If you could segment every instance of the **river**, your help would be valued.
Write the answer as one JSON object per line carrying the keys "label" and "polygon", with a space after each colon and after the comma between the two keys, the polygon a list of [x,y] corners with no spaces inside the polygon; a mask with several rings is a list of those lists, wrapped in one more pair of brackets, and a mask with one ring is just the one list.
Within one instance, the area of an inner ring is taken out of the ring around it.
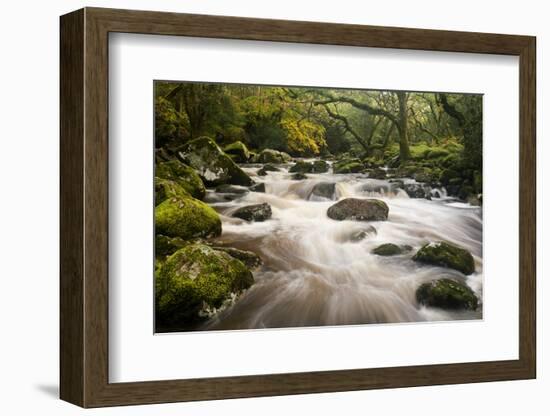
{"label": "river", "polygon": [[[482,209],[448,198],[444,189],[433,189],[431,200],[410,197],[387,180],[369,179],[367,174],[333,174],[330,169],[328,173],[309,174],[306,180],[292,180],[288,171],[289,165],[278,165],[282,171],[268,172],[267,176],[257,176],[259,165],[244,165],[243,169],[256,181],[265,183],[265,193],[251,192],[231,201],[224,200],[222,195],[208,190],[207,201],[221,214],[223,231],[216,243],[256,252],[263,259],[263,265],[253,272],[256,283],[231,305],[216,315],[201,328],[214,330],[392,323],[430,321],[481,319],[482,305],[475,311],[449,311],[419,306],[415,298],[416,289],[423,283],[445,276],[464,280],[482,301]],[[426,242],[445,240],[465,248],[475,257],[476,273],[466,277],[455,270],[419,264],[411,260],[412,255]],[[336,221],[327,217],[327,209],[337,201],[347,197],[364,198],[375,197],[384,201],[389,207],[389,220],[376,222]],[[272,218],[263,222],[246,222],[230,216],[239,207],[266,202],[272,207]],[[406,254],[387,257],[371,254],[372,249],[383,243],[410,245],[414,249]],[[313,188],[319,182],[336,182],[335,192],[331,200],[310,194]],[[413,179],[404,179],[405,183],[414,183]]]}

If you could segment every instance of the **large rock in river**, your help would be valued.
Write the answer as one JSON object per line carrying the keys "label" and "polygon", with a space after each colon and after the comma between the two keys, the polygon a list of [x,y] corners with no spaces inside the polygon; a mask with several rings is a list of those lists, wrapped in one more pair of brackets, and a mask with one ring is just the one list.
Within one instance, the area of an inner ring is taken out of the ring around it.
{"label": "large rock in river", "polygon": [[251,205],[242,207],[235,211],[232,215],[233,217],[240,218],[247,221],[254,222],[259,222],[264,221],[272,217],[272,211],[270,205],[266,203]]}
{"label": "large rock in river", "polygon": [[187,143],[179,153],[179,157],[185,162],[195,169],[206,184],[210,186],[215,186],[226,183],[238,185],[249,186],[253,184],[252,179],[226,154],[225,154],[213,140],[207,137],[200,137]]}
{"label": "large rock in river", "polygon": [[156,234],[160,234],[170,237],[179,237],[186,240],[197,238],[206,238],[219,236],[221,233],[221,221],[219,216],[215,210],[203,202],[188,196],[184,197],[172,197],[164,201],[155,207],[155,228]]}
{"label": "large rock in river", "polygon": [[155,206],[159,204],[167,199],[174,197],[181,198],[185,198],[191,196],[184,188],[174,181],[172,180],[155,177]]}
{"label": "large rock in river", "polygon": [[330,207],[327,212],[328,217],[332,219],[339,220],[373,221],[382,221],[387,220],[389,211],[387,204],[380,200],[374,199],[367,199],[347,198],[338,202]]}
{"label": "large rock in river", "polygon": [[332,200],[336,199],[336,184],[332,182],[322,182],[315,184],[310,193],[308,197],[309,200],[321,198]]}
{"label": "large rock in river", "polygon": [[467,275],[472,274],[475,270],[475,266],[474,259],[471,253],[464,249],[456,246],[447,242],[433,242],[423,246],[414,256],[413,260],[423,263],[438,266],[451,268],[459,271]]}
{"label": "large rock in river", "polygon": [[444,278],[423,284],[417,289],[416,294],[417,302],[423,305],[446,309],[459,309],[476,310],[478,306],[478,299],[474,292],[465,284],[453,279]]}
{"label": "large rock in river", "polygon": [[224,148],[224,152],[229,155],[230,155],[233,160],[238,163],[245,163],[249,160],[251,156],[250,152],[245,144],[240,141],[238,141],[228,145]]}
{"label": "large rock in river", "polygon": [[162,179],[168,179],[175,182],[191,195],[195,198],[203,200],[205,193],[205,188],[201,179],[195,170],[189,166],[175,159],[166,162],[158,163],[155,169],[155,175]]}
{"label": "large rock in river", "polygon": [[217,250],[202,244],[191,244],[182,248],[169,257],[156,274],[155,287],[156,305],[156,328],[173,329],[186,329],[202,320],[223,306],[224,302],[230,302],[234,295],[240,293],[251,286],[254,282],[253,275],[243,263],[226,252]]}
{"label": "large rock in river", "polygon": [[258,163],[285,163],[291,161],[291,156],[286,153],[271,149],[263,149],[257,156],[255,162]]}

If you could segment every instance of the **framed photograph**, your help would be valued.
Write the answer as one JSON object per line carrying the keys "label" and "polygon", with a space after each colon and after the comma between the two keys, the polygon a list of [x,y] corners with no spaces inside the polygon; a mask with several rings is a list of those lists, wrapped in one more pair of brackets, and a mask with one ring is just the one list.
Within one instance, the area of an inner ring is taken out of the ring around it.
{"label": "framed photograph", "polygon": [[536,378],[535,173],[535,37],[90,8],[61,16],[61,339],[61,398],[83,407],[93,407]]}

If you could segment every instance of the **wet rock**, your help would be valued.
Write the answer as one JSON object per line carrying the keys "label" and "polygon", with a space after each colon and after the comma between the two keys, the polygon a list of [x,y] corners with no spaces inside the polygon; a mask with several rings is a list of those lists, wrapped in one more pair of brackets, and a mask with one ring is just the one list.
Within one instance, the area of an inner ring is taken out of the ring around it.
{"label": "wet rock", "polygon": [[334,200],[336,196],[336,184],[332,182],[321,182],[316,184],[315,184],[310,193],[307,199],[311,200],[313,196],[314,197],[318,197],[327,199]]}
{"label": "wet rock", "polygon": [[221,235],[221,221],[219,216],[215,210],[203,202],[186,195],[185,197],[172,197],[164,201],[155,207],[155,228],[156,234],[161,234],[170,237],[179,237],[185,240],[201,238],[215,237]]}
{"label": "wet rock", "polygon": [[388,256],[399,255],[412,250],[412,247],[408,245],[398,245],[391,243],[387,243],[376,247],[370,253],[375,254],[381,256]]}
{"label": "wet rock", "polygon": [[250,187],[250,191],[257,192],[265,193],[266,191],[265,183],[261,182],[263,183],[258,183]]}
{"label": "wet rock", "polygon": [[276,163],[274,164],[286,163],[291,160],[291,156],[286,153],[271,149],[263,149],[257,156],[254,161],[256,163]]}
{"label": "wet rock", "polygon": [[385,170],[380,168],[376,168],[369,172],[369,178],[376,179],[385,179],[387,175]]}
{"label": "wet rock", "polygon": [[245,163],[249,161],[251,156],[250,152],[245,144],[240,141],[238,141],[228,145],[224,148],[224,152],[229,155],[235,162],[240,163]]}
{"label": "wet rock", "polygon": [[207,137],[200,137],[185,144],[182,149],[178,154],[181,159],[190,166],[195,169],[206,185],[215,186],[227,183],[237,185],[251,186],[253,183],[252,179],[239,167],[235,163],[227,154],[225,154],[213,140]]}
{"label": "wet rock", "polygon": [[290,166],[289,172],[292,173],[311,173],[313,170],[313,163],[298,160],[291,168]]}
{"label": "wet rock", "polygon": [[260,257],[255,253],[251,251],[237,249],[232,247],[226,247],[214,246],[213,248],[218,251],[223,251],[240,261],[244,263],[249,269],[255,269],[262,265],[262,261]]}
{"label": "wet rock", "polygon": [[328,172],[329,169],[329,165],[326,161],[322,160],[317,160],[312,163],[312,168],[311,172],[314,173],[324,173]]}
{"label": "wet rock", "polygon": [[430,194],[430,189],[429,187],[422,184],[416,183],[408,183],[410,184],[405,184],[404,183],[403,188],[407,194],[410,198],[426,198],[431,195]]}
{"label": "wet rock", "polygon": [[166,162],[158,163],[155,169],[155,175],[160,178],[170,180],[176,183],[184,189],[193,197],[199,199],[203,199],[205,195],[205,187],[201,179],[195,170],[189,166],[175,159]]}
{"label": "wet rock", "polygon": [[260,176],[266,176],[268,171],[269,172],[272,171],[272,172],[279,171],[281,170],[271,164],[267,164],[262,167],[262,168],[258,170],[257,174]]}
{"label": "wet rock", "polygon": [[156,273],[155,286],[155,316],[157,328],[173,328],[188,329],[189,326],[197,323],[232,299],[235,295],[241,293],[254,283],[253,275],[243,262],[222,251],[216,250],[204,244],[190,244],[180,249],[170,256]]}
{"label": "wet rock", "polygon": [[176,251],[185,246],[190,243],[189,242],[179,237],[170,237],[163,235],[155,235],[155,257],[162,258],[172,254]]}
{"label": "wet rock", "polygon": [[233,213],[232,216],[238,218],[251,222],[259,222],[264,221],[272,217],[272,211],[270,205],[266,203],[261,203],[263,204],[258,204],[245,206],[240,208]]}
{"label": "wet rock", "polygon": [[235,185],[227,184],[223,184],[216,187],[215,191],[219,193],[232,194],[245,194],[249,192],[247,188]]}
{"label": "wet rock", "polygon": [[464,249],[447,242],[433,242],[423,246],[413,257],[413,260],[421,263],[444,267],[445,267],[457,270],[467,275],[472,274],[475,270],[475,266],[474,259],[471,253]]}
{"label": "wet rock", "polygon": [[446,309],[457,309],[476,310],[478,306],[478,299],[474,292],[466,285],[454,279],[443,278],[443,279],[435,280],[429,283],[422,284],[416,291],[416,296],[417,302],[423,305]]}
{"label": "wet rock", "polygon": [[382,221],[387,220],[389,209],[387,205],[382,201],[375,199],[368,199],[346,198],[333,205],[328,209],[327,214],[329,218],[337,220],[375,221]]}
{"label": "wet rock", "polygon": [[370,226],[366,228],[361,230],[358,230],[352,233],[349,238],[349,241],[354,242],[358,242],[363,240],[371,236],[375,236],[377,233],[376,227]]}
{"label": "wet rock", "polygon": [[308,176],[302,173],[296,173],[292,175],[291,174],[291,179],[294,180],[304,180],[308,178]]}

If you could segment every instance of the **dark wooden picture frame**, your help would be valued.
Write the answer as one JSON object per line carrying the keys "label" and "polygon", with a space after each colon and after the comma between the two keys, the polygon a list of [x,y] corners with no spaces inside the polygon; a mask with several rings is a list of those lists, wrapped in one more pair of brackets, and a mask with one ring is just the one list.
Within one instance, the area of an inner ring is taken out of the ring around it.
{"label": "dark wooden picture frame", "polygon": [[[62,399],[83,407],[91,407],[311,393],[524,379],[536,378],[536,177],[535,120],[536,100],[536,42],[534,37],[522,36],[366,26],[106,9],[86,8],[62,16],[60,22],[61,106],[60,255],[60,395]],[[519,130],[520,179],[519,236],[519,359],[515,360],[281,374],[125,383],[108,383],[108,113],[108,35],[112,32],[355,46],[508,55],[518,56],[520,69]]]}

